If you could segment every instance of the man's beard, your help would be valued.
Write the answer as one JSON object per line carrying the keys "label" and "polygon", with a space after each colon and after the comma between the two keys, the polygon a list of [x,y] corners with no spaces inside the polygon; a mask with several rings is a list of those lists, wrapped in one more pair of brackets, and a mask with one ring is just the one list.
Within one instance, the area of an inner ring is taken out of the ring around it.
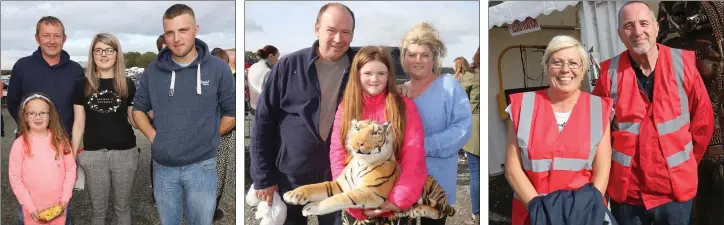
{"label": "man's beard", "polygon": [[642,44],[638,46],[634,46],[633,49],[633,51],[637,54],[643,54],[648,53],[648,52],[650,48],[650,44],[648,42],[643,44]]}

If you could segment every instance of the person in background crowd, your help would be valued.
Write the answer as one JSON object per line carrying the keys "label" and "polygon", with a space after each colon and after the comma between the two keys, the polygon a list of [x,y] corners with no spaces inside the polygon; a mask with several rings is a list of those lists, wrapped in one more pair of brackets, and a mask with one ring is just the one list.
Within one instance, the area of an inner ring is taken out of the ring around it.
{"label": "person in background crowd", "polygon": [[[460,84],[452,75],[441,75],[439,65],[440,59],[445,56],[446,48],[439,37],[438,31],[431,25],[427,23],[422,23],[417,25],[403,37],[400,58],[403,68],[409,75],[411,80],[398,86],[399,91],[404,96],[414,99],[421,117],[425,134],[424,147],[425,145],[427,171],[429,175],[433,176],[445,191],[450,205],[454,204],[456,200],[456,179],[459,150],[467,143],[471,136],[472,122],[472,115],[467,95]],[[447,216],[436,220],[422,218],[422,225],[445,224]]]}
{"label": "person in background crowd", "polygon": [[[136,139],[133,128],[134,125],[131,112],[136,88],[132,80],[125,76],[125,65],[123,52],[119,40],[113,35],[106,33],[101,33],[94,36],[89,49],[87,77],[77,82],[73,96],[74,112],[75,117],[72,129],[72,147],[73,155],[77,155],[78,164],[84,172],[92,208],[91,224],[96,225],[105,224],[109,198],[112,193],[116,224],[123,225],[131,225],[131,218],[132,192],[139,159],[139,151],[135,151]],[[83,143],[82,153],[78,150]]]}
{"label": "person in background crowd", "polygon": [[[472,218],[463,222],[469,225],[479,224],[480,220],[479,216],[480,208],[480,100],[480,49],[479,47],[473,57],[473,62],[470,68],[464,72],[461,78],[461,84],[468,96],[472,113],[472,134],[470,139],[464,147],[470,174],[470,188],[472,208]],[[457,72],[457,64],[456,66],[456,74]]]}
{"label": "person in background crowd", "polygon": [[471,70],[470,72],[470,66],[467,60],[463,57],[457,57],[454,61],[454,75],[455,79],[461,82],[465,73],[472,72]]}
{"label": "person in background crowd", "polygon": [[[162,34],[157,38],[156,43],[157,50],[160,52],[163,48],[166,48],[165,40],[164,39],[164,35]],[[147,113],[148,117],[152,124],[153,124],[154,114],[153,115],[153,110],[152,110]],[[153,181],[153,161],[150,161],[149,168],[150,168],[151,180]],[[156,201],[155,195],[151,194],[151,199],[155,205]],[[150,186],[152,190],[153,188],[153,183],[152,181]]]}
{"label": "person in background crowd", "polygon": [[[214,221],[222,219],[224,215],[224,213],[219,207],[222,195],[225,189],[225,181],[229,178],[233,178],[234,173],[233,168],[234,168],[233,155],[235,152],[235,123],[230,131],[221,137],[219,149],[217,152],[217,170],[218,176],[217,191],[216,208],[214,216]],[[216,47],[211,53],[213,55],[220,58],[229,64],[229,58],[226,51]]]}
{"label": "person in background crowd", "polygon": [[601,63],[601,75],[593,91],[595,95],[613,98],[616,116],[613,122],[612,139],[613,159],[608,190],[612,214],[621,225],[639,224],[648,225],[689,225],[693,199],[697,195],[698,179],[698,164],[706,152],[714,130],[714,117],[712,104],[696,66],[695,52],[672,48],[656,43],[659,27],[653,12],[646,2],[631,1],[624,4],[618,13],[618,35],[627,50]]}
{"label": "person in background crowd", "polygon": [[219,48],[215,48],[211,51],[211,55],[215,56],[221,59],[228,64],[229,62],[229,58],[227,54],[223,49]]}
{"label": "person in background crowd", "polygon": [[156,45],[157,49],[159,52],[160,54],[161,49],[165,48],[166,46],[164,38],[164,36],[163,34],[159,36],[156,41]]}
{"label": "person in background crowd", "polygon": [[260,60],[252,65],[249,69],[249,76],[248,74],[250,104],[252,114],[253,116],[255,111],[257,106],[257,102],[262,91],[273,66],[277,64],[280,54],[277,48],[271,45],[267,45],[257,51],[257,56],[259,56]]}
{"label": "person in background crowd", "polygon": [[[354,35],[355,20],[353,12],[345,5],[338,3],[329,3],[320,8],[314,26],[315,34],[318,38],[311,47],[302,49],[284,56],[272,69],[258,99],[251,140],[251,173],[257,197],[271,206],[274,192],[278,190],[280,195],[300,186],[332,180],[329,157],[330,137],[335,113],[347,84],[351,63],[356,53],[349,47]],[[302,215],[302,206],[287,204],[287,216],[285,225],[307,224],[307,218]],[[340,224],[340,212],[335,212],[319,217],[319,224]],[[268,57],[273,53],[262,50]],[[252,72],[250,68],[250,81]]]}
{"label": "person in background crowd", "polygon": [[229,59],[229,65],[231,69],[232,73],[234,76],[235,78],[236,72],[236,54],[235,50],[227,50],[226,52]]}
{"label": "person in background crowd", "polygon": [[[151,143],[154,172],[154,194],[156,198],[161,225],[182,224],[184,211],[189,224],[212,224],[216,205],[217,172],[216,153],[220,144],[221,137],[231,130],[235,123],[235,82],[227,63],[220,59],[210,55],[208,45],[197,37],[200,28],[196,21],[194,11],[186,5],[174,4],[165,11],[162,18],[166,46],[145,69],[133,102],[133,117],[137,126]],[[152,108],[156,114],[153,127],[150,123],[146,114]]]}
{"label": "person in background crowd", "polygon": [[[2,108],[2,104],[5,102],[4,93],[5,88],[4,86],[4,82],[0,81],[0,100],[3,100],[1,101],[0,102],[0,109]],[[5,136],[4,129],[4,120],[2,115],[0,115],[0,137],[4,137]]]}

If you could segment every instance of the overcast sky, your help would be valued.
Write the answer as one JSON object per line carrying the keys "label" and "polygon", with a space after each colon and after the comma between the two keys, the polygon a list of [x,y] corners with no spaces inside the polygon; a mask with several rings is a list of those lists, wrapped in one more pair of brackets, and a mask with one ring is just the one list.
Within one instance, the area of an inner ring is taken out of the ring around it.
{"label": "overcast sky", "polygon": [[[88,51],[94,34],[102,32],[108,32],[120,39],[122,49],[126,52],[133,51],[144,53],[149,52],[157,52],[155,42],[158,36],[163,33],[162,24],[162,16],[166,9],[177,2],[148,2],[136,1],[90,2],[83,1],[69,2],[37,2],[1,1],[0,7],[0,61],[2,70],[10,69],[18,59],[32,54],[38,46],[34,39],[35,25],[41,17],[49,15],[57,17],[64,23],[68,37],[64,47],[74,61],[88,61]],[[233,1],[205,2],[180,2],[191,7],[195,12],[197,23],[200,29],[198,38],[206,42],[209,48],[219,47],[225,49],[235,48],[235,5]]]}
{"label": "overcast sky", "polygon": [[[452,67],[454,58],[461,56],[465,57],[468,61],[472,61],[472,57],[480,44],[480,6],[478,1],[456,1],[434,2],[414,1],[386,2],[342,2],[354,12],[356,20],[355,34],[351,46],[377,45],[400,46],[401,38],[417,24],[426,21],[432,23],[440,32],[441,38],[448,50],[447,55],[442,61],[444,67]],[[316,39],[314,32],[314,25],[319,8],[328,2],[286,2],[246,1],[245,6],[244,49],[255,52],[266,45],[272,45],[278,48],[283,55],[311,46]]]}

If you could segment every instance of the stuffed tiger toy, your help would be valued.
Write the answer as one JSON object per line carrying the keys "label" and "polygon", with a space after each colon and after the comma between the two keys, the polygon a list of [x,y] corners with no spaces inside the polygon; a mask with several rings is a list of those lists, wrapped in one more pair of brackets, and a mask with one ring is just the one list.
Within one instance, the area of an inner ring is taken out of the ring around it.
{"label": "stuffed tiger toy", "polygon": [[[305,216],[316,215],[322,215],[349,208],[376,209],[384,203],[400,176],[400,169],[393,150],[393,138],[389,121],[381,125],[374,121],[361,121],[353,120],[346,138],[346,146],[347,154],[353,156],[336,181],[331,181],[301,186],[284,194],[283,199],[288,203],[294,205],[306,205],[301,213]],[[418,202],[406,211],[395,212],[395,217],[406,217],[415,218],[426,217],[434,219],[438,219],[444,216],[451,216],[455,215],[455,209],[448,205],[448,200],[441,186],[432,177],[428,175]],[[358,221],[354,224],[369,224],[370,221]]]}

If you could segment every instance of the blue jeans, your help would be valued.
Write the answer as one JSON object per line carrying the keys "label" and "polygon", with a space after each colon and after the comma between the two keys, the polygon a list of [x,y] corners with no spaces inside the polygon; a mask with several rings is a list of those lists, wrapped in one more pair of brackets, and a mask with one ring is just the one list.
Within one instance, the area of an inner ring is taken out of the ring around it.
{"label": "blue jeans", "polygon": [[472,207],[472,213],[479,216],[480,208],[480,157],[465,151],[467,157],[470,174],[470,188]]}
{"label": "blue jeans", "polygon": [[186,166],[178,167],[167,167],[154,162],[153,188],[159,215],[161,221],[161,225],[176,225],[181,224],[184,211],[189,225],[212,225],[216,204],[217,170],[216,157]]}
{"label": "blue jeans", "polygon": [[[18,225],[24,225],[24,216],[22,210],[22,206],[19,206],[18,209],[18,219],[17,221]],[[66,212],[66,225],[70,225],[72,224],[71,221],[72,220],[71,215],[71,211],[70,207],[67,207]]]}
{"label": "blue jeans", "polygon": [[689,225],[693,201],[692,199],[685,202],[679,202],[673,201],[646,211],[644,206],[617,203],[611,199],[611,211],[617,222],[621,225]]}

